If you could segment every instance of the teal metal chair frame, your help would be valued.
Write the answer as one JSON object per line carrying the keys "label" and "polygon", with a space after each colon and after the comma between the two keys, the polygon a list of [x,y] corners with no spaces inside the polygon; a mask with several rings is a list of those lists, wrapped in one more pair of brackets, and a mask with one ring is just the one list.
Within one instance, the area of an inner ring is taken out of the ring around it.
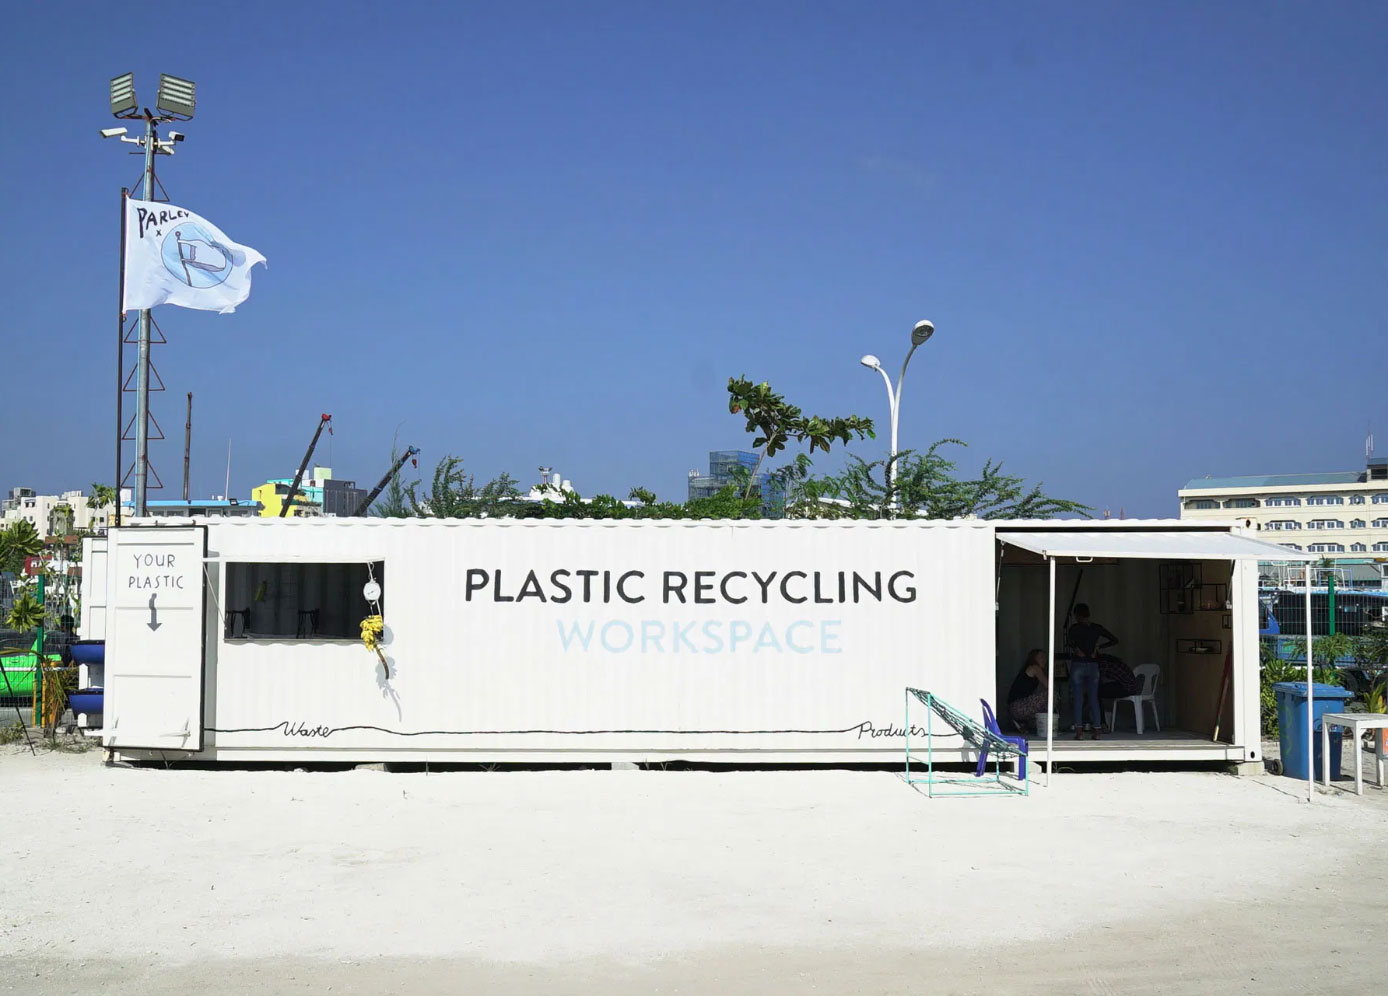
{"label": "teal metal chair frame", "polygon": [[[1004,761],[1020,762],[1021,754],[1017,746],[1003,739],[943,700],[928,691],[907,687],[905,691],[905,738],[906,746],[905,779],[909,785],[924,784],[928,797],[975,796],[1007,794],[1029,796],[1029,779],[1025,776],[1019,779],[1011,774],[1004,780]],[[967,746],[979,751],[986,747],[991,759],[992,776],[965,775],[955,772],[937,772],[934,766],[933,741],[936,735],[932,726],[937,717],[954,733],[960,736]],[[913,775],[911,767],[911,702],[913,698],[926,707],[926,771],[924,776]]]}

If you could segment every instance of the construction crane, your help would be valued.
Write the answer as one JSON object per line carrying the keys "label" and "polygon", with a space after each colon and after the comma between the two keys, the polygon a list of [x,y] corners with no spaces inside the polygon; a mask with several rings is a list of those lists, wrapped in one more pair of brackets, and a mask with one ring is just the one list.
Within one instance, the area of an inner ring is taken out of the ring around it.
{"label": "construction crane", "polygon": [[374,488],[356,508],[352,515],[359,517],[366,515],[369,508],[394,475],[398,472],[408,459],[417,467],[417,456],[420,452],[418,448],[411,446],[397,459],[392,467],[380,480]]}
{"label": "construction crane", "polygon": [[331,435],[331,414],[321,413],[320,422],[304,455],[288,492],[282,502],[279,513],[279,517],[285,517],[296,496],[304,474],[324,428],[327,426]]}

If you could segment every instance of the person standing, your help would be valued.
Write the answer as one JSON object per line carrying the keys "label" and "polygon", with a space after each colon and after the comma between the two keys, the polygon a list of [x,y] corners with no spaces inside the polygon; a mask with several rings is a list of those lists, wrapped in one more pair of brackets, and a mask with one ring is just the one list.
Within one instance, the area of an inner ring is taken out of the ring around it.
{"label": "person standing", "polygon": [[[1093,740],[1099,740],[1102,727],[1102,717],[1098,694],[1099,680],[1099,651],[1118,644],[1117,638],[1104,627],[1091,621],[1088,604],[1080,603],[1075,605],[1073,612],[1074,621],[1067,633],[1067,645],[1070,651],[1069,676],[1073,704],[1075,740],[1081,739],[1085,731],[1090,731]],[[1091,722],[1086,724],[1083,719],[1083,707],[1087,698],[1089,702]]]}

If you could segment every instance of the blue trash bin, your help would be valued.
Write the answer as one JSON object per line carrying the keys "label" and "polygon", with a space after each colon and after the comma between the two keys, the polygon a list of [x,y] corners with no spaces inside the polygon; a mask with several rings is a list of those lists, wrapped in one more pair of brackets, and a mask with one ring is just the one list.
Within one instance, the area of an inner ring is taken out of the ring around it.
{"label": "blue trash bin", "polygon": [[[1308,776],[1306,750],[1306,720],[1307,686],[1305,682],[1280,682],[1273,685],[1278,709],[1280,751],[1283,774],[1304,781]],[[1317,683],[1313,687],[1314,736],[1313,759],[1315,777],[1319,779],[1321,774],[1322,732],[1321,717],[1328,713],[1342,712],[1352,693],[1340,687]],[[1340,777],[1341,761],[1341,730],[1337,727],[1332,729],[1330,766],[1332,780]]]}

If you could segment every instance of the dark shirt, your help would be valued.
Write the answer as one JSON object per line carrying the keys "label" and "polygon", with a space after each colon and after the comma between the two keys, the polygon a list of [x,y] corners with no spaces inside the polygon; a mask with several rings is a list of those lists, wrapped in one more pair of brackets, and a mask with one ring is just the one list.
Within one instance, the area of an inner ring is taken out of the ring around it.
{"label": "dark shirt", "polygon": [[1024,668],[1014,680],[1009,691],[1007,700],[1009,704],[1025,698],[1033,693],[1040,685],[1039,680],[1027,674]]}
{"label": "dark shirt", "polygon": [[1090,659],[1094,657],[1101,639],[1107,640],[1106,646],[1116,644],[1118,639],[1105,628],[1097,623],[1088,622],[1072,624],[1067,634],[1067,645],[1078,652],[1081,659]]}

